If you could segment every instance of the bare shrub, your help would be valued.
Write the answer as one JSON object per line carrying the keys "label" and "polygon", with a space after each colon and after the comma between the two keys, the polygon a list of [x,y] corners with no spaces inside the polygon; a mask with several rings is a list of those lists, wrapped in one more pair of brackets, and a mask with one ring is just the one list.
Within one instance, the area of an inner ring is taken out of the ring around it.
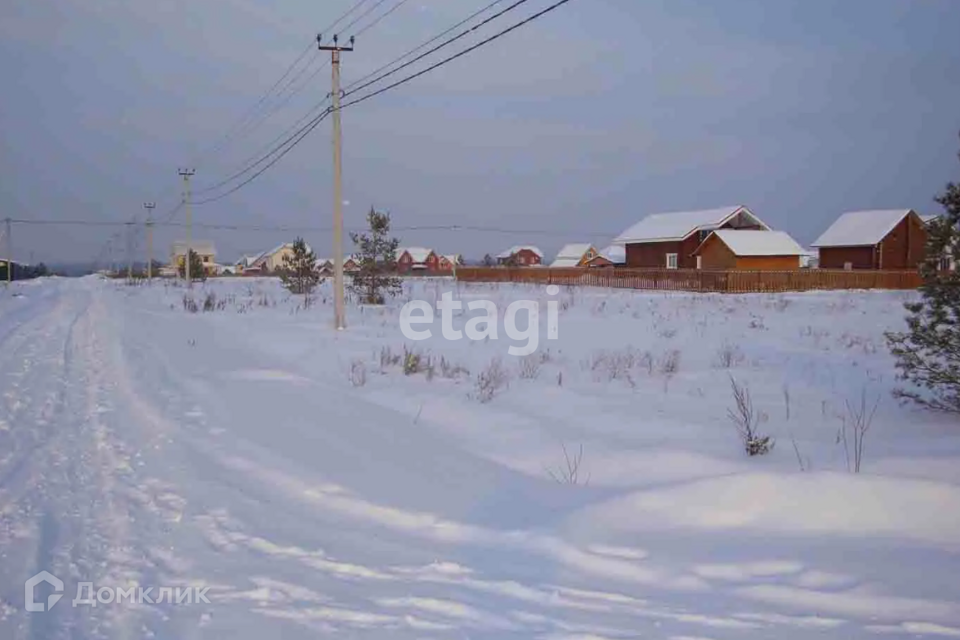
{"label": "bare shrub", "polygon": [[366,367],[363,361],[359,359],[354,359],[351,363],[349,378],[351,383],[354,387],[361,387],[365,385],[367,381],[367,374]]}
{"label": "bare shrub", "polygon": [[518,374],[521,379],[536,379],[540,374],[542,363],[541,357],[536,354],[531,354],[520,358],[518,365]]}
{"label": "bare shrub", "polygon": [[781,296],[775,299],[770,306],[777,311],[782,313],[787,310],[792,303],[791,300]]}
{"label": "bare shrub", "polygon": [[455,379],[465,375],[469,375],[469,370],[462,366],[461,365],[452,363],[441,356],[439,363],[440,375],[444,378]]}
{"label": "bare shrub", "polygon": [[860,349],[864,354],[871,355],[877,353],[879,349],[872,338],[847,333],[843,333],[838,339],[838,344],[848,349]]}
{"label": "bare shrub", "polygon": [[[859,400],[851,403],[849,399],[845,401],[846,414],[841,416],[841,427],[838,433],[838,442],[843,444],[848,470],[852,469],[854,473],[860,473],[863,457],[865,436],[872,426],[872,422],[879,405],[880,397],[876,397],[872,404],[868,406],[866,389],[862,389]],[[853,452],[850,451],[847,432],[852,430],[853,440]]]}
{"label": "bare shrub", "polygon": [[653,374],[655,366],[655,361],[653,356],[651,352],[645,351],[639,355],[638,360],[638,365],[646,368],[649,375]]}
{"label": "bare shrub", "polygon": [[761,435],[757,430],[762,417],[754,408],[749,389],[746,385],[741,385],[730,375],[732,393],[736,405],[727,411],[728,418],[734,423],[748,455],[753,456],[766,454],[773,449],[774,443],[770,436]]}
{"label": "bare shrub", "polygon": [[395,366],[399,366],[402,356],[398,354],[393,353],[391,347],[382,347],[379,354],[380,369],[382,371],[389,367]]}
{"label": "bare shrub", "polygon": [[670,350],[662,355],[662,356],[658,363],[658,369],[660,373],[667,376],[671,376],[675,374],[679,371],[680,361],[680,350]]}
{"label": "bare shrub", "polygon": [[739,346],[731,343],[724,343],[717,351],[715,362],[716,367],[724,369],[730,369],[739,365],[745,360],[745,356]]}
{"label": "bare shrub", "polygon": [[193,297],[185,294],[182,299],[182,305],[184,310],[190,313],[196,313],[199,311],[199,307],[197,303]]}
{"label": "bare shrub", "polygon": [[547,472],[553,480],[560,484],[573,485],[588,485],[590,477],[588,473],[584,479],[581,475],[581,470],[583,459],[583,445],[581,444],[576,452],[571,456],[565,444],[561,443],[564,459],[564,464],[553,469],[547,468]]}
{"label": "bare shrub", "polygon": [[625,380],[633,386],[632,369],[640,362],[641,354],[635,348],[628,346],[619,351],[612,351],[602,350],[594,354],[588,366],[594,373],[595,380]]}
{"label": "bare shrub", "polygon": [[748,326],[752,329],[763,330],[767,330],[763,317],[759,316],[755,316],[751,314],[752,318]]}
{"label": "bare shrub", "polygon": [[509,378],[508,374],[500,358],[494,358],[487,366],[484,370],[479,373],[476,378],[474,396],[479,402],[484,403],[490,402],[499,392],[508,386]]}
{"label": "bare shrub", "polygon": [[218,299],[218,298],[215,292],[211,291],[206,294],[202,307],[204,312],[210,312],[218,310],[222,310],[226,307],[227,299]]}
{"label": "bare shrub", "polygon": [[658,332],[659,337],[666,339],[670,339],[674,338],[678,334],[678,330],[674,328],[668,328],[662,329]]}

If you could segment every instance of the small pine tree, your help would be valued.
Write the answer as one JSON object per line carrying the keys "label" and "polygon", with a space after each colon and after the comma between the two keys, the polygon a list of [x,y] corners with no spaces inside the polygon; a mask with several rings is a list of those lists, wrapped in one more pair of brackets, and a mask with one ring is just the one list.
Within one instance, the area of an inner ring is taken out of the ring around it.
{"label": "small pine tree", "polygon": [[945,210],[945,214],[929,224],[925,261],[921,264],[920,272],[923,279],[921,302],[906,304],[908,331],[904,333],[888,333],[886,336],[902,380],[908,381],[923,389],[925,393],[903,390],[897,393],[902,397],[933,409],[960,413],[960,274],[954,269],[941,270],[941,262],[948,257],[954,265],[960,262],[960,184],[948,183],[945,192],[935,199]]}
{"label": "small pine tree", "polygon": [[491,267],[495,265],[495,261],[491,255],[487,253],[484,257],[482,262],[484,267]]}
{"label": "small pine tree", "polygon": [[[207,275],[202,261],[199,255],[194,250],[190,249],[188,253],[188,258],[190,261],[190,272],[191,280],[206,280]],[[182,278],[186,278],[186,260],[182,260],[178,268],[180,277]]]}
{"label": "small pine tree", "polygon": [[308,248],[303,238],[299,237],[293,242],[292,253],[283,255],[283,266],[279,274],[284,287],[292,293],[297,294],[310,294],[317,285],[322,281],[319,270],[316,264],[316,257],[313,251]]}
{"label": "small pine tree", "polygon": [[399,239],[389,237],[390,225],[389,214],[376,212],[372,207],[367,217],[369,228],[369,233],[351,233],[351,239],[358,248],[355,259],[358,265],[358,270],[349,286],[351,291],[357,295],[364,304],[383,304],[387,295],[393,296],[398,294],[402,288],[401,280],[396,275],[396,251],[399,245]]}

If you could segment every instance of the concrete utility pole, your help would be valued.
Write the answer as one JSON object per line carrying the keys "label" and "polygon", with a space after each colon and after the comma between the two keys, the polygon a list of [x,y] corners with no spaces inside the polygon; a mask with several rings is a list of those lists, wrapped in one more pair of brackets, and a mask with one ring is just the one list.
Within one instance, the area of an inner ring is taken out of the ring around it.
{"label": "concrete utility pole", "polygon": [[132,282],[133,276],[133,222],[127,222],[127,236],[126,240],[127,250],[127,258],[128,262],[127,277],[128,281]]}
{"label": "concrete utility pole", "polygon": [[318,50],[331,52],[332,84],[333,148],[334,183],[334,245],[333,249],[334,261],[334,296],[335,327],[339,330],[345,329],[343,254],[343,225],[342,166],[342,140],[340,106],[341,93],[340,82],[340,53],[354,50],[354,37],[350,38],[350,47],[341,47],[338,43],[338,36],[334,35],[332,45],[322,45],[322,35],[317,35]]}
{"label": "concrete utility pole", "polygon": [[8,216],[5,220],[6,249],[7,273],[7,281],[8,285],[12,281],[13,263],[12,230],[11,232],[11,220]]}
{"label": "concrete utility pole", "polygon": [[186,245],[186,252],[184,257],[185,265],[185,277],[188,288],[192,288],[192,278],[190,260],[190,255],[192,248],[192,219],[190,205],[190,185],[189,180],[195,173],[195,169],[180,169],[179,174],[183,179],[184,185],[183,200],[185,209],[187,236]]}
{"label": "concrete utility pole", "polygon": [[152,225],[153,227],[152,214],[153,210],[156,206],[156,204],[152,202],[147,202],[142,205],[147,211],[147,218],[145,223],[147,254],[146,276],[148,281],[152,280],[152,255],[153,251],[152,240]]}

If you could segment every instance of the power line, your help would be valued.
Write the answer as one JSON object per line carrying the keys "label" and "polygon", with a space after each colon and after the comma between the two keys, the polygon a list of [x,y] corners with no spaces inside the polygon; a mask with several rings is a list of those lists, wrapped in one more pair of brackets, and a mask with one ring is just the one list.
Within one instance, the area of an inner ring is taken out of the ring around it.
{"label": "power line", "polygon": [[[442,225],[407,225],[391,226],[391,231],[450,231],[454,232],[545,235],[560,236],[579,236],[612,237],[618,234],[592,230],[520,229],[513,229],[500,227],[469,225],[446,224]],[[333,227],[285,225],[253,225],[218,223],[193,223],[193,227],[211,230],[277,232],[314,232],[323,233],[333,231]],[[100,227],[108,226],[124,227],[132,223],[128,221],[109,221],[76,219],[70,220],[48,219],[11,219],[11,224],[83,226]],[[188,225],[183,222],[172,222],[153,223],[153,227],[183,228]],[[123,234],[117,233],[110,239],[109,244]],[[365,227],[355,227],[350,231],[364,231]]]}
{"label": "power line", "polygon": [[[241,135],[241,130],[244,135],[249,133],[272,115],[287,102],[286,101],[263,114],[257,119],[248,122],[271,96],[274,92],[310,52],[314,51],[312,40],[292,63],[288,66],[284,72],[244,115],[230,128],[220,141],[201,153],[193,164],[198,164],[200,158],[222,149],[233,139]],[[369,0],[358,0],[347,11],[325,28],[328,32],[362,5]],[[309,67],[309,62],[293,77],[281,88],[277,95],[278,98],[304,74]],[[242,130],[247,126],[246,132]]]}
{"label": "power line", "polygon": [[[559,0],[553,4],[523,20],[479,42],[420,71],[373,92],[342,104],[341,109],[353,106],[401,86],[484,46],[526,25],[568,3],[571,0]],[[284,149],[265,166],[244,181],[220,195],[196,202],[193,204],[205,204],[219,200],[244,187],[273,166],[303,140],[332,111],[328,108],[318,116],[253,165],[260,164],[274,152]],[[463,35],[472,31],[514,7],[527,0],[518,0],[518,2],[466,32]],[[366,1],[360,0],[349,12],[340,18],[338,22]],[[370,82],[349,92],[351,94],[373,83]],[[171,218],[179,210],[179,206],[170,213]],[[502,231],[506,233],[523,233],[524,231]],[[428,53],[403,66],[408,66]],[[478,13],[481,13],[494,5],[489,5]],[[458,28],[454,26],[448,32]],[[401,67],[391,72],[399,71]],[[244,174],[252,167],[248,167]],[[482,230],[475,227],[475,231]],[[384,78],[378,78],[375,82]]]}
{"label": "power line", "polygon": [[268,100],[274,91],[312,50],[312,44],[311,42],[287,68],[284,72],[256,102],[251,108],[247,110],[241,118],[231,126],[221,138],[210,147],[198,154],[193,164],[198,164],[201,159],[210,154],[220,150],[235,137],[247,122],[248,119],[255,114],[258,109]]}
{"label": "power line", "polygon": [[[277,149],[272,149],[264,155],[264,150],[272,148],[278,141],[287,136],[309,118],[329,100],[329,96],[309,110],[308,112],[292,125],[238,165],[244,167],[232,175],[212,185],[197,190],[196,193],[205,193],[213,191],[229,183],[253,169]],[[273,109],[263,114],[255,124],[264,121],[288,103],[295,96],[308,86],[310,81],[326,68],[327,60],[321,66],[316,68],[294,91],[286,95],[280,103],[275,105]],[[396,4],[360,30],[357,35],[367,32],[410,0],[401,0]],[[298,74],[290,79],[278,94],[278,98],[307,71],[309,65],[302,68]],[[359,20],[371,10],[358,17]],[[376,9],[379,3],[370,9]]]}
{"label": "power line", "polygon": [[[340,107],[343,109],[360,103],[399,87],[407,83],[478,49],[555,10],[571,0],[557,0],[559,1],[521,21],[463,50],[414,74],[406,77],[385,87],[351,101],[345,103]],[[517,0],[522,3],[527,0]],[[352,93],[358,91],[355,89]]]}
{"label": "power line", "polygon": [[513,4],[498,12],[470,28],[465,30],[403,64],[370,80],[365,82],[359,86],[349,90],[346,95],[358,92],[384,79],[393,75],[441,49],[463,38],[481,28],[494,20],[515,9],[530,0],[517,0]]}
{"label": "power line", "polygon": [[294,148],[328,116],[333,111],[328,107],[324,112],[304,127],[296,134],[287,140],[291,144],[262,168],[243,181],[239,183],[227,191],[219,195],[193,202],[193,204],[202,205],[217,201],[239,190],[254,180],[272,167],[281,159]]}
{"label": "power line", "polygon": [[372,28],[387,17],[406,4],[410,0],[399,0],[399,2],[390,9],[352,35],[358,37]]}
{"label": "power line", "polygon": [[361,20],[371,13],[386,2],[386,0],[377,0],[376,3],[339,30],[339,31],[344,32],[351,28]]}
{"label": "power line", "polygon": [[[270,150],[255,160],[251,157],[245,167],[214,184],[196,191],[196,193],[208,193],[228,184],[248,173],[268,159],[315,122],[317,118],[323,116],[312,116],[315,112],[321,108],[328,98],[316,105],[304,116],[265,146],[271,146]],[[302,122],[311,116],[315,117],[307,125],[299,126]],[[276,143],[282,136],[287,136],[282,142]],[[295,132],[289,133],[295,127],[299,127]],[[329,112],[329,108],[323,112]]]}
{"label": "power line", "polygon": [[[254,108],[250,114],[251,119],[238,128],[236,133],[231,137],[235,140],[247,136],[280,111],[289,103],[291,99],[301,91],[316,74],[323,68],[322,64],[305,80],[291,92],[284,95],[286,91],[304,76],[316,59],[316,54],[310,61],[300,69],[298,73],[288,79],[286,83],[276,92],[275,100],[280,102],[275,102],[257,115]],[[227,144],[222,144],[212,151],[222,150]]]}
{"label": "power line", "polygon": [[325,29],[325,31],[329,32],[336,28],[336,26],[362,5],[366,3],[369,0],[360,0],[356,3],[346,12]]}
{"label": "power line", "polygon": [[453,31],[462,26],[503,1],[504,0],[494,0],[494,1],[437,35],[400,56],[392,61],[385,64],[348,85],[344,90],[349,91],[354,87],[400,61],[414,54]]}
{"label": "power line", "polygon": [[[371,93],[347,102],[341,105],[341,110],[355,105],[394,89],[474,51],[551,12],[570,1],[571,0],[561,0],[519,22],[457,53],[418,72]],[[274,165],[310,133],[332,111],[329,107],[318,116],[257,161],[243,170],[218,184],[205,190],[209,191],[218,186],[222,186],[248,172],[265,161],[273,154],[283,149],[281,153],[247,179],[222,194],[196,202],[195,204],[205,204],[219,200],[235,192],[251,182]],[[484,24],[528,0],[518,0],[514,4],[477,25],[474,29]],[[347,94],[355,93],[359,88]]]}

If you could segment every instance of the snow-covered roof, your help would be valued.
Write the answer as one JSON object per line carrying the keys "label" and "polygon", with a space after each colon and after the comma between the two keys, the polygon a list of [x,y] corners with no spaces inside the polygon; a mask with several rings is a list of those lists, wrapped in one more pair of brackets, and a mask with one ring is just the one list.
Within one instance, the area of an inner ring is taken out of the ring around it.
{"label": "snow-covered roof", "polygon": [[593,246],[589,244],[575,243],[564,245],[558,253],[556,258],[550,266],[553,267],[576,267],[587,252],[592,250]]}
{"label": "snow-covered roof", "polygon": [[910,214],[912,210],[908,209],[898,209],[896,210],[876,210],[847,212],[842,215],[813,243],[813,247],[872,246],[877,244],[897,226],[903,218]]}
{"label": "snow-covered roof", "polygon": [[538,247],[530,245],[517,245],[497,255],[497,258],[508,258],[518,253],[522,250],[528,250],[532,252],[542,259],[544,255],[542,251]]}
{"label": "snow-covered roof", "polygon": [[462,256],[459,254],[449,254],[442,257],[453,264],[460,264],[462,261]]}
{"label": "snow-covered roof", "polygon": [[940,218],[942,214],[925,214],[920,216],[921,220],[926,224],[928,224],[931,222]]}
{"label": "snow-covered roof", "polygon": [[236,264],[241,265],[245,268],[253,266],[258,261],[266,254],[262,253],[257,253],[259,254],[247,255],[243,256],[238,260]]}
{"label": "snow-covered roof", "polygon": [[[805,254],[805,250],[786,232],[779,231],[722,229],[712,232],[705,240],[701,248],[715,236],[725,244],[736,256],[799,256]],[[699,247],[695,253],[699,253]]]}
{"label": "snow-covered roof", "polygon": [[568,244],[561,248],[557,255],[557,259],[566,258],[574,258],[578,260],[582,258],[585,254],[593,248],[591,244],[574,243],[572,244]]}
{"label": "snow-covered roof", "polygon": [[400,247],[396,250],[395,257],[398,261],[405,251],[409,253],[414,263],[424,263],[432,252],[431,249],[420,247]]}
{"label": "snow-covered roof", "polygon": [[675,241],[682,240],[697,231],[716,228],[743,212],[764,228],[769,228],[747,208],[739,205],[706,210],[651,214],[622,233],[613,241],[617,244],[644,242]]}
{"label": "snow-covered roof", "polygon": [[607,259],[614,264],[626,264],[626,250],[624,245],[610,245],[599,252],[599,255]]}
{"label": "snow-covered roof", "polygon": [[[215,249],[212,241],[196,240],[192,240],[189,245],[190,249],[199,255],[215,255]],[[172,248],[172,256],[186,255],[188,243],[184,240],[174,241]]]}

